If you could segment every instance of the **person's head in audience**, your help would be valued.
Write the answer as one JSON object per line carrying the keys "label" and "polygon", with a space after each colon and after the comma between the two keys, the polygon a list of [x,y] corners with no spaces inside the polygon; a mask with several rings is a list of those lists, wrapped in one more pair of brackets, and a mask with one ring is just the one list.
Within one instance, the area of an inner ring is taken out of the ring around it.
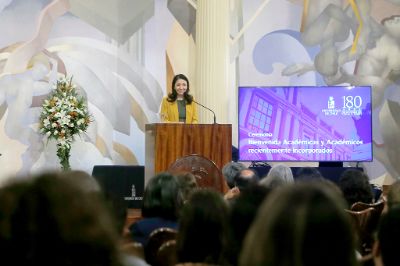
{"label": "person's head in audience", "polygon": [[269,188],[262,186],[258,185],[254,185],[243,191],[232,203],[230,207],[230,211],[229,220],[231,232],[231,239],[229,247],[229,253],[230,261],[232,265],[238,265],[238,258],[240,251],[242,247],[242,243],[248,230],[254,219],[257,213],[259,207],[271,191]]}
{"label": "person's head in audience", "polygon": [[373,199],[373,194],[371,186],[369,183],[369,179],[367,175],[363,172],[358,170],[353,169],[349,169],[344,171],[340,177],[338,185],[341,189],[346,200],[349,208],[355,203],[357,202],[372,203]]}
{"label": "person's head in audience", "polygon": [[194,192],[187,203],[183,208],[181,217],[179,223],[179,227],[177,241],[177,250],[178,262],[207,263],[220,265],[225,264],[226,260],[225,258],[229,232],[228,227],[228,207],[221,194],[211,189],[202,189]]}
{"label": "person's head in audience", "polygon": [[375,266],[398,266],[400,261],[398,249],[398,242],[400,238],[400,206],[398,205],[396,206],[392,206],[381,218],[378,229],[377,236],[377,240],[374,245],[373,251]]}
{"label": "person's head in audience", "polygon": [[345,202],[338,194],[322,183],[302,182],[291,186],[285,186],[278,190],[274,190],[263,203],[245,239],[240,257],[240,265],[244,266],[269,265],[273,266],[294,265],[304,265],[345,266],[356,265],[355,243],[349,218],[345,212]]}
{"label": "person's head in audience", "polygon": [[265,178],[263,178],[260,182],[261,185],[271,188],[271,189],[283,186],[289,184],[293,184],[294,180],[291,168],[285,165],[281,164],[277,164],[272,167]]}
{"label": "person's head in audience", "polygon": [[302,167],[298,169],[296,173],[296,177],[295,181],[297,182],[301,182],[306,181],[323,179],[324,178],[317,168],[315,167]]}
{"label": "person's head in audience", "polygon": [[233,188],[235,186],[234,179],[238,172],[244,169],[246,169],[246,166],[243,164],[239,162],[230,162],[226,164],[225,164],[222,169],[222,173],[229,187],[229,188]]}
{"label": "person's head in audience", "polygon": [[151,233],[155,230],[159,228],[165,227],[173,229],[177,229],[178,225],[178,219],[183,202],[183,198],[177,177],[168,172],[164,172],[158,174],[149,180],[145,188],[142,204],[142,219],[140,219],[129,226],[129,230],[132,238],[135,242],[141,243],[145,249],[149,240]]}
{"label": "person's head in audience", "polygon": [[248,187],[254,185],[258,184],[259,180],[259,177],[257,173],[253,169],[245,168],[247,169],[240,170],[234,178],[234,183],[235,187],[239,188],[240,191],[242,191]]}
{"label": "person's head in audience", "polygon": [[341,189],[338,185],[338,184],[331,180],[326,178],[321,178],[323,179],[317,179],[313,182],[316,183],[318,183],[322,185],[327,187],[338,195],[338,197],[342,197],[340,198],[344,199],[343,191]]}
{"label": "person's head in audience", "polygon": [[145,189],[143,198],[142,217],[160,217],[169,220],[177,220],[179,215],[179,211],[183,203],[183,198],[182,193],[180,190],[179,183],[177,177],[167,172],[164,172],[157,175],[150,179]]}
{"label": "person's head in audience", "polygon": [[12,262],[12,265],[93,265],[120,265],[120,254],[118,250],[118,236],[110,214],[99,197],[90,197],[77,185],[55,173],[44,173],[38,176],[8,184],[0,189],[0,246],[3,262]]}
{"label": "person's head in audience", "polygon": [[79,170],[70,170],[72,171],[68,171],[60,173],[60,176],[67,179],[76,184],[84,191],[88,193],[102,193],[102,190],[97,180],[92,176],[86,172]]}
{"label": "person's head in audience", "polygon": [[192,193],[198,188],[198,184],[197,183],[196,178],[192,173],[188,172],[184,173],[181,173],[177,175],[177,177],[180,189],[182,193],[184,202],[186,202]]}
{"label": "person's head in audience", "polygon": [[[126,229],[125,227],[127,219],[128,213],[128,205],[124,198],[114,194],[111,194],[106,196],[106,204],[114,218],[115,222],[116,228],[120,236],[123,237],[127,238],[128,231],[123,231]],[[125,239],[120,239],[123,240]]]}
{"label": "person's head in audience", "polygon": [[396,206],[400,205],[400,181],[395,181],[390,187],[387,196],[387,205],[389,209],[395,206]]}
{"label": "person's head in audience", "polygon": [[85,193],[89,196],[100,197],[104,200],[115,222],[114,221],[118,233],[122,234],[127,214],[127,204],[123,198],[113,194],[107,193],[101,189],[101,187],[97,180],[91,175],[86,172],[79,170],[72,170],[64,172],[58,174],[60,177],[70,181]]}

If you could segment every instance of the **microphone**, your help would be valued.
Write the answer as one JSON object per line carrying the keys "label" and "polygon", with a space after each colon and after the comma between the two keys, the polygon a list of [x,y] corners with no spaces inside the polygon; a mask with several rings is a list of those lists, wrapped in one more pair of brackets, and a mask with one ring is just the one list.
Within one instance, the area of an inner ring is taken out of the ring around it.
{"label": "microphone", "polygon": [[192,100],[193,102],[208,110],[212,112],[213,116],[213,119],[215,125],[216,123],[216,116],[214,111],[207,107],[194,100]]}

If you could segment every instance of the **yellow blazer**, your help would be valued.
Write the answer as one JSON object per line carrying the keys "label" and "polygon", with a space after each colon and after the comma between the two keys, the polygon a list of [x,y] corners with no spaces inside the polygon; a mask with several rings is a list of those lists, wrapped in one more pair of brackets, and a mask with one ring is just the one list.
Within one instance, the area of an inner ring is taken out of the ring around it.
{"label": "yellow blazer", "polygon": [[[177,101],[171,102],[169,102],[167,97],[164,97],[162,101],[161,108],[161,121],[164,122],[179,122],[179,118],[178,107]],[[197,107],[196,105],[193,101],[191,104],[187,104],[186,107],[186,123],[198,123],[198,118]]]}

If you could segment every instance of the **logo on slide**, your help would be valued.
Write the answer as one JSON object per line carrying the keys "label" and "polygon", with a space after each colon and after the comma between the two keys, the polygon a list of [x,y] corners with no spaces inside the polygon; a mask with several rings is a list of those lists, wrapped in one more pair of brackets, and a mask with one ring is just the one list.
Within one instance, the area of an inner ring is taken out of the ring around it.
{"label": "logo on slide", "polygon": [[334,109],[335,107],[335,102],[333,97],[331,96],[329,96],[328,103],[328,109]]}

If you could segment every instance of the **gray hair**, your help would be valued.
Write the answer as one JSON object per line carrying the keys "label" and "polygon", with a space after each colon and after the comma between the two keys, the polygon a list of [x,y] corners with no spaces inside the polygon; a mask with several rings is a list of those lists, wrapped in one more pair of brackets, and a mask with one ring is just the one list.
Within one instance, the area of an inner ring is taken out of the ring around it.
{"label": "gray hair", "polygon": [[272,167],[266,177],[261,180],[260,183],[262,185],[270,188],[274,188],[282,186],[287,184],[291,184],[294,183],[294,180],[291,168],[287,166],[282,164],[279,164]]}
{"label": "gray hair", "polygon": [[244,164],[237,162],[230,162],[226,164],[225,164],[222,169],[222,173],[227,183],[230,188],[234,187],[234,179],[237,174],[242,170],[247,168]]}

